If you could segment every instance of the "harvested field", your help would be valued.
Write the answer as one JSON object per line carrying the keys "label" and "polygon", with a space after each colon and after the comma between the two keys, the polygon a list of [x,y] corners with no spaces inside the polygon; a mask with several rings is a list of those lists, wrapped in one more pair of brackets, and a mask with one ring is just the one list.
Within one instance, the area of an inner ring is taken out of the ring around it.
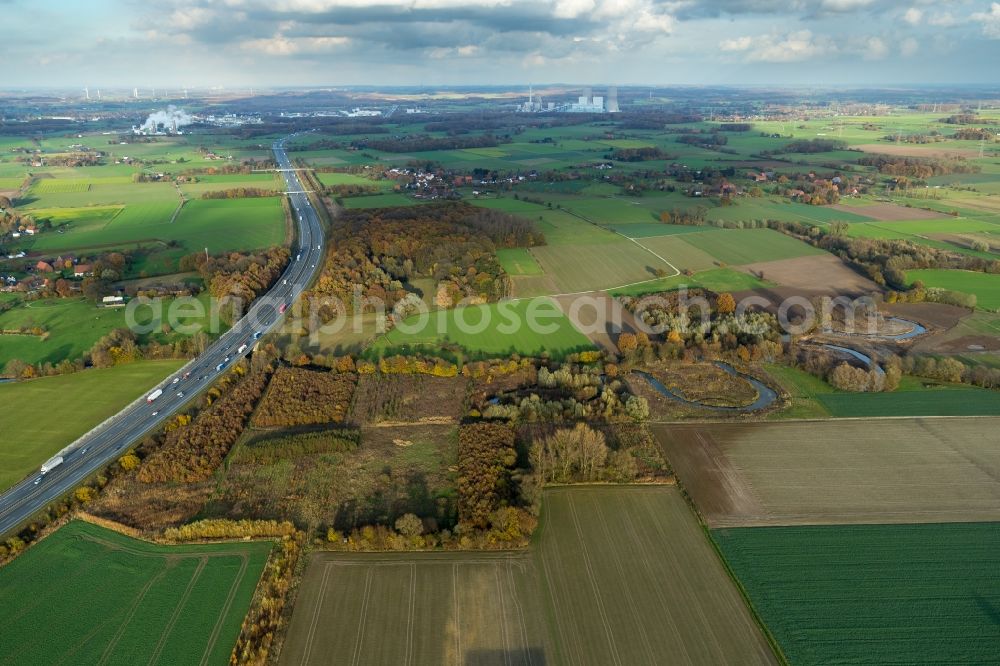
{"label": "harvested field", "polygon": [[414,666],[421,664],[512,664],[523,665],[547,663],[540,600],[532,590],[538,585],[529,554],[458,553],[353,555],[318,553],[309,561],[279,664],[331,664],[331,655],[341,655],[340,663]]}
{"label": "harvested field", "polygon": [[832,205],[827,207],[835,210],[864,216],[879,221],[920,220],[949,218],[942,212],[898,205],[891,203],[879,203],[865,206],[849,206],[841,204]]}
{"label": "harvested field", "polygon": [[540,537],[531,553],[316,554],[309,563],[281,657],[280,664],[327,664],[334,653],[355,664],[542,665],[620,665],[661,663],[667,653],[672,664],[772,664],[775,658],[679,491],[673,486],[650,487],[582,487],[551,490],[545,494]]}
{"label": "harvested field", "polygon": [[911,525],[851,525],[714,530],[712,535],[791,664],[995,664],[1000,651],[996,609],[1000,607],[1000,587],[996,573],[1000,568],[1000,523],[960,523]]}
{"label": "harvested field", "polygon": [[[897,144],[859,144],[851,147],[855,149],[870,153],[909,157],[946,158],[976,158],[980,155],[978,148],[974,149],[954,148],[936,148],[919,145]],[[955,177],[961,177],[960,173]]]}
{"label": "harvested field", "polygon": [[713,527],[798,524],[984,521],[1000,519],[1000,451],[989,439],[1000,425],[1000,418],[913,419],[748,424],[658,425],[653,429],[678,477],[691,494],[701,513]]}
{"label": "harvested field", "polygon": [[880,289],[875,283],[851,269],[836,256],[824,254],[748,264],[740,268],[761,279],[814,294],[818,293],[837,294],[868,294]]}

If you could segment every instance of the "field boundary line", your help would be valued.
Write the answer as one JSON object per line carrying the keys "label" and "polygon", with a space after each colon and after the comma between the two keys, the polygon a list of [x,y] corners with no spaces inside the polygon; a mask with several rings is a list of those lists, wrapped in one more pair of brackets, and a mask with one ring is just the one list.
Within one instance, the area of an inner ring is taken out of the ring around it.
{"label": "field boundary line", "polygon": [[147,663],[149,665],[155,664],[159,659],[169,635],[172,631],[180,615],[187,603],[196,584],[207,565],[209,561],[207,557],[200,557],[198,565],[192,575],[181,597],[176,603],[174,610],[170,617],[167,624],[164,628],[151,656]]}
{"label": "field boundary line", "polygon": [[[541,560],[545,584],[552,607],[554,618],[558,633],[558,638],[563,649],[571,651],[577,646],[569,641],[567,639],[566,629],[563,622],[560,610],[560,605],[556,597],[554,578],[544,551],[539,548],[539,559]],[[543,516],[543,521],[540,525],[539,532],[544,528],[544,521],[549,520]],[[558,543],[555,538],[552,541],[556,550],[558,550]]]}
{"label": "field boundary line", "polygon": [[319,590],[313,611],[313,614],[307,634],[305,646],[303,652],[301,663],[307,664],[311,655],[312,647],[314,639],[316,627],[318,623],[320,610],[326,593],[328,579],[333,562],[327,561],[324,565],[323,574],[321,578]]}
{"label": "field boundary line", "polygon": [[366,574],[365,583],[365,587],[361,611],[359,618],[358,627],[356,634],[354,649],[351,662],[352,666],[358,664],[362,654],[362,647],[367,613],[370,600],[370,593],[371,583],[373,576],[373,569],[369,569]]}
{"label": "field boundary line", "polygon": [[593,570],[588,548],[585,541],[573,498],[568,496],[568,504],[580,545],[580,551],[583,558],[589,581],[594,592],[598,610],[605,630],[614,663],[621,666],[622,664],[608,619],[599,587]]}
{"label": "field boundary line", "polygon": [[249,564],[249,557],[244,553],[240,554],[241,562],[241,566],[231,586],[226,600],[217,618],[216,623],[210,636],[202,656],[201,664],[207,663],[211,653],[214,649],[226,618],[235,599],[239,586],[243,579]]}

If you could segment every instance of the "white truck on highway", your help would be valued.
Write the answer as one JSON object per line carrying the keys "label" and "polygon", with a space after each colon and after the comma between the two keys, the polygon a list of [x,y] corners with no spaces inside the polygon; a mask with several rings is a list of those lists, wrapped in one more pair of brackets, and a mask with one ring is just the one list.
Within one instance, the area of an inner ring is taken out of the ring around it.
{"label": "white truck on highway", "polygon": [[161,396],[163,392],[162,389],[157,389],[147,396],[147,403],[150,404],[156,400],[157,398]]}
{"label": "white truck on highway", "polygon": [[63,456],[56,456],[45,462],[41,467],[40,471],[42,475],[46,474],[63,463]]}

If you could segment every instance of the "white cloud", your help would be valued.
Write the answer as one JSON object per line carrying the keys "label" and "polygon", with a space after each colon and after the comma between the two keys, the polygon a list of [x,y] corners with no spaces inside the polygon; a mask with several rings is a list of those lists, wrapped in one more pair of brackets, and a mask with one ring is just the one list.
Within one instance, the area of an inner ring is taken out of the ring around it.
{"label": "white cloud", "polygon": [[865,41],[863,52],[863,58],[867,60],[882,60],[889,54],[889,48],[885,41],[878,37],[868,37]]}
{"label": "white cloud", "polygon": [[277,56],[288,56],[292,55],[329,52],[349,45],[352,41],[346,37],[289,37],[279,34],[271,38],[248,40],[241,43],[241,48],[245,50],[264,53]]}
{"label": "white cloud", "polygon": [[1000,3],[993,1],[989,12],[980,12],[972,14],[971,20],[981,23],[981,29],[983,34],[990,39],[1000,39]]}
{"label": "white cloud", "polygon": [[916,39],[912,37],[909,37],[902,40],[900,44],[900,52],[903,57],[910,57],[915,56],[919,49],[919,44]]}
{"label": "white cloud", "polygon": [[924,14],[922,10],[915,7],[911,7],[904,12],[903,16],[903,20],[911,25],[919,25],[921,22]]}
{"label": "white cloud", "polygon": [[873,4],[875,0],[822,0],[821,7],[825,10],[832,12],[848,12],[867,7]]}
{"label": "white cloud", "polygon": [[829,39],[815,36],[808,29],[780,35],[771,34],[752,37],[740,37],[719,43],[722,51],[746,53],[745,59],[750,62],[761,62],[784,63],[808,60],[828,54],[835,50]]}
{"label": "white cloud", "polygon": [[927,23],[932,26],[939,27],[949,27],[955,25],[960,21],[949,12],[943,12],[943,13],[932,15],[927,19]]}

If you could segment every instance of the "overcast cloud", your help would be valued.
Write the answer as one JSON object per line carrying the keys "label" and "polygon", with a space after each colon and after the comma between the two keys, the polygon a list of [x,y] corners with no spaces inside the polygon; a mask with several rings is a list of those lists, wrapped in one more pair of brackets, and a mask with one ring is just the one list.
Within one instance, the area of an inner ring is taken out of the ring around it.
{"label": "overcast cloud", "polygon": [[441,84],[579,82],[722,84],[751,83],[832,84],[994,83],[1000,55],[1000,2],[952,0],[897,2],[885,0],[415,0],[166,0],[155,3],[133,0],[90,0],[83,2],[44,0],[0,0],[7,28],[0,50],[4,68],[3,86],[54,85],[187,86],[397,84]]}

